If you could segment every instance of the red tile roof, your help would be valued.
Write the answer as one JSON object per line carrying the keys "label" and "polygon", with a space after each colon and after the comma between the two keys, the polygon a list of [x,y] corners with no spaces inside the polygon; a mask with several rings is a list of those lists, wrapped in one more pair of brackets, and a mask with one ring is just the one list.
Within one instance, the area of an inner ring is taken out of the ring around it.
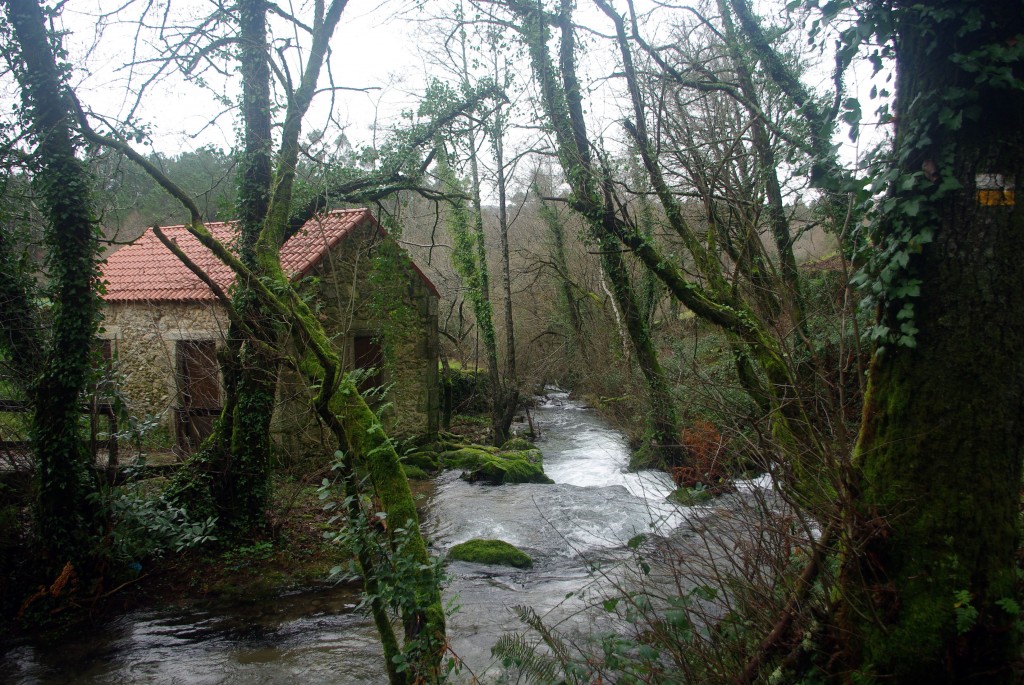
{"label": "red tile roof", "polygon": [[[187,302],[215,301],[214,293],[159,241],[152,229],[148,229],[140,238],[111,254],[102,268],[103,278],[106,282],[105,300],[110,302],[166,301]],[[280,257],[283,269],[294,280],[305,276],[323,257],[328,251],[365,221],[370,221],[382,235],[387,235],[367,208],[350,210],[335,210],[311,219],[281,247]],[[193,237],[183,225],[162,228],[165,235],[172,240],[224,290],[234,282],[235,274]],[[204,224],[215,238],[231,247],[236,237],[235,224],[221,222]],[[437,290],[421,271],[413,265],[433,293],[437,296]]]}

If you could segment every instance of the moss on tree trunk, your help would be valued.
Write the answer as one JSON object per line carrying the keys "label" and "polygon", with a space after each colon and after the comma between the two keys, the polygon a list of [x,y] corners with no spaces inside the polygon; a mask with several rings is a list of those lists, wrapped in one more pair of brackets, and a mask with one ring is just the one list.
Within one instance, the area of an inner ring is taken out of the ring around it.
{"label": "moss on tree trunk", "polygon": [[[897,154],[901,163],[879,237],[880,248],[908,255],[906,269],[885,294],[879,322],[895,333],[871,365],[863,422],[855,457],[858,510],[851,553],[844,566],[846,628],[854,635],[852,659],[865,673],[902,682],[1010,682],[1014,642],[1011,615],[999,601],[1014,598],[1021,470],[1024,440],[1024,269],[1020,264],[1020,241],[1024,231],[1024,212],[1009,194],[988,195],[983,187],[1001,177],[1004,185],[1024,175],[1024,98],[998,78],[1001,57],[1024,28],[1019,2],[946,2],[942,8],[902,5],[896,8],[899,79]],[[917,281],[921,294],[908,300],[895,289]]]}
{"label": "moss on tree trunk", "polygon": [[[212,435],[176,475],[172,491],[176,499],[198,515],[216,515],[222,530],[241,534],[261,524],[270,495],[271,421],[274,409],[280,359],[266,351],[281,342],[272,316],[247,283],[239,282],[230,304],[251,331],[259,332],[261,342],[246,340],[242,330],[233,321],[229,326],[221,366],[224,382],[224,405]],[[269,70],[267,55],[266,5],[258,0],[246,0],[238,5],[239,32],[241,37],[240,64],[242,75],[243,154],[238,197],[239,235],[237,246],[240,261],[255,273],[261,273],[256,248],[269,208],[273,178]]]}
{"label": "moss on tree trunk", "polygon": [[46,549],[49,568],[58,570],[69,560],[80,570],[90,561],[102,532],[94,495],[98,490],[96,475],[91,466],[92,457],[79,431],[80,402],[87,385],[99,309],[97,225],[91,210],[89,174],[78,157],[70,122],[73,118],[41,8],[35,0],[11,0],[5,4],[19,52],[15,68],[40,163],[35,182],[42,197],[47,220],[46,237],[54,303],[52,334],[37,378],[30,393],[34,411],[31,432],[37,459],[38,496],[36,510],[40,537]]}

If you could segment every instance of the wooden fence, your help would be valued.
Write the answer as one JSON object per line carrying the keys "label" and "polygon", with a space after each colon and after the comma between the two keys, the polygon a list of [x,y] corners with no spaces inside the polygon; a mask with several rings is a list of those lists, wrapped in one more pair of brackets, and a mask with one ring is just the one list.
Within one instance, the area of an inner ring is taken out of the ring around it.
{"label": "wooden fence", "polygon": [[[106,467],[109,472],[117,471],[118,463],[118,424],[117,415],[113,404],[108,402],[96,402],[90,405],[85,405],[80,408],[81,414],[89,416],[89,448],[95,460],[99,458],[100,450],[106,449]],[[9,454],[15,453],[30,454],[31,444],[29,440],[0,440],[0,451]],[[28,403],[16,400],[0,399],[0,413],[26,413],[30,411]],[[107,428],[106,439],[99,439],[101,418],[106,418]]]}

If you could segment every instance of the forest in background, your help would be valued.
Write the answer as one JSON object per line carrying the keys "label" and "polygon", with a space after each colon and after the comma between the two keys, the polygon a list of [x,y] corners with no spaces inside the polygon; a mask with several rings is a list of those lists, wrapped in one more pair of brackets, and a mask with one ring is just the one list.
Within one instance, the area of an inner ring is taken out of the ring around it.
{"label": "forest in background", "polygon": [[[148,129],[89,109],[75,97],[59,31],[50,30],[60,11],[29,0],[5,0],[4,58],[22,105],[3,126],[5,164],[0,269],[3,380],[8,393],[26,402],[36,478],[4,506],[5,547],[35,560],[8,569],[4,606],[16,607],[29,578],[62,578],[69,568],[100,596],[124,571],[107,534],[132,516],[112,505],[85,448],[78,406],[89,390],[100,307],[97,265],[102,253],[152,224],[181,223],[237,273],[244,286],[222,295],[232,320],[222,364],[226,401],[214,434],[175,476],[157,505],[182,511],[198,545],[214,530],[225,541],[261,527],[274,488],[269,423],[278,369],[290,365],[307,377],[318,416],[337,442],[348,522],[362,521],[369,505],[411,525],[354,547],[393,683],[443,680],[444,621],[435,571],[418,532],[398,443],[387,438],[312,312],[282,272],[278,250],[297,225],[328,207],[368,205],[442,289],[443,383],[468,374],[485,397],[489,438],[505,445],[514,416],[537,386],[558,382],[586,395],[634,438],[634,464],[667,468],[689,491],[722,491],[738,474],[769,472],[787,506],[752,523],[751,536],[768,530],[781,540],[751,559],[751,574],[718,578],[736,608],[694,640],[702,605],[679,596],[668,613],[632,596],[643,622],[619,653],[576,656],[534,621],[555,660],[533,659],[511,644],[506,653],[536,677],[586,682],[604,672],[628,682],[744,682],[771,680],[1013,681],[1020,649],[1017,559],[1022,428],[1021,279],[1014,236],[1022,218],[1013,194],[1021,163],[1021,3],[794,2],[770,12],[741,0],[720,0],[669,12],[671,21],[599,0],[582,22],[573,3],[482,3],[438,11],[432,77],[418,107],[379,144],[356,149],[339,130],[302,130],[316,96],[331,93],[328,48],[347,3],[317,3],[304,18],[257,0],[217,6],[195,23],[132,4],[104,18],[159,27],[154,55],[136,60],[207,87],[217,75],[241,75],[234,107],[238,144],[229,154],[210,147],[169,157],[143,152]],[[888,131],[862,160],[846,161],[834,140],[879,126]],[[238,219],[240,240],[233,253],[212,239],[204,221]],[[867,98],[846,87],[860,61],[872,67],[879,82]],[[601,89],[614,91],[612,121],[597,117]],[[285,349],[284,329],[300,331],[298,349]],[[401,615],[400,641],[390,612]]]}

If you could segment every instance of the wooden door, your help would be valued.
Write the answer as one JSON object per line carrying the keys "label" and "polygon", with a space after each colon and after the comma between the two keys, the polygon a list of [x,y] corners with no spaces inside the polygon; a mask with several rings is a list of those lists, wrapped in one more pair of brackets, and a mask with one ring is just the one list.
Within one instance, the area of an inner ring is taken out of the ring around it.
{"label": "wooden door", "polygon": [[383,385],[383,373],[384,357],[382,348],[376,336],[358,335],[353,338],[354,360],[354,369],[372,369],[372,373],[363,377],[357,387],[361,394]]}
{"label": "wooden door", "polygon": [[212,431],[214,423],[220,412],[220,384],[215,342],[211,340],[184,340],[176,342],[176,381],[178,394],[176,413],[176,439],[178,452],[190,455]]}

